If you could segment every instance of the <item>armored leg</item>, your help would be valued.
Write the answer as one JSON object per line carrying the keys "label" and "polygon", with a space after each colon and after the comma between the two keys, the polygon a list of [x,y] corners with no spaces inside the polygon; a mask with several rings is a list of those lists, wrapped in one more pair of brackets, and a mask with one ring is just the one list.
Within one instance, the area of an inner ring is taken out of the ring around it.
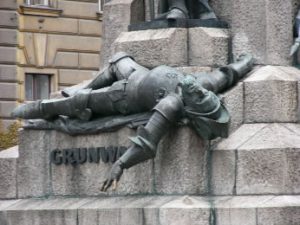
{"label": "armored leg", "polygon": [[80,91],[74,96],[63,99],[55,99],[36,101],[28,104],[24,104],[19,106],[12,112],[12,116],[25,119],[35,119],[39,118],[46,119],[50,119],[56,116],[61,115],[65,115],[71,117],[78,118],[82,120],[88,120],[91,118],[92,112],[88,107],[88,103],[91,89],[85,89]]}
{"label": "armored leg", "polygon": [[166,18],[169,19],[183,19],[188,18],[188,9],[187,11],[185,0],[168,0],[169,8],[169,12]]}
{"label": "armored leg", "polygon": [[196,79],[197,77],[197,82],[198,82],[206,89],[214,92],[215,93],[220,93],[233,86],[251,70],[253,66],[253,59],[252,55],[248,54],[246,55],[242,55],[236,62],[220,68],[210,73],[207,73],[195,74]]}
{"label": "armored leg", "polygon": [[208,0],[197,0],[200,5],[201,6],[199,11],[200,11],[199,16],[198,14],[199,19],[207,20],[208,19],[217,19],[217,18],[213,10],[210,5],[209,6]]}
{"label": "armored leg", "polygon": [[118,80],[127,79],[134,71],[141,70],[147,70],[147,69],[136,63],[133,58],[126,53],[122,52],[119,52],[114,55],[109,61],[110,65],[99,72],[95,79],[93,80],[87,85],[83,87],[74,86],[69,88],[67,88],[62,91],[62,95],[65,97],[73,96],[77,92],[80,90],[85,89],[90,89],[94,90],[109,86],[113,83]]}
{"label": "armored leg", "polygon": [[183,105],[182,101],[179,96],[170,95],[160,101],[154,109],[155,111],[153,115],[145,127],[139,127],[137,131],[137,136],[129,139],[134,143],[125,153],[119,160],[117,160],[113,166],[108,178],[105,182],[102,188],[102,191],[106,191],[113,183],[119,181],[123,171],[123,169],[127,169],[135,165],[155,157],[157,145],[162,137],[169,129],[172,124],[182,115]]}

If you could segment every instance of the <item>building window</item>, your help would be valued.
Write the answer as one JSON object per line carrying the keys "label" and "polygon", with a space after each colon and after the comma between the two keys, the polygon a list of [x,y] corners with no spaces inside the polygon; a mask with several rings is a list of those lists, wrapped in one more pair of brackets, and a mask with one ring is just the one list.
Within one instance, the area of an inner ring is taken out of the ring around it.
{"label": "building window", "polygon": [[25,74],[25,87],[26,97],[26,101],[32,101],[42,99],[48,99],[50,95],[51,89],[50,87],[51,75],[47,74],[35,74],[27,73],[29,74]]}
{"label": "building window", "polygon": [[46,6],[50,6],[50,0],[25,0],[25,3],[28,5],[33,5]]}

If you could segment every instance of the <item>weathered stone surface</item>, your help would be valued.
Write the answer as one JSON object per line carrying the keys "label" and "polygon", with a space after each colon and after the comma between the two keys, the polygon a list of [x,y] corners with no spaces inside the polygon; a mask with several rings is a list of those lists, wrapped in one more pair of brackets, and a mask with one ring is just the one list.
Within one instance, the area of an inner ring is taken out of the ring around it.
{"label": "weathered stone surface", "polygon": [[160,194],[203,194],[207,193],[207,143],[200,138],[192,129],[185,127],[171,130],[162,140],[159,145],[156,158],[154,162],[155,168],[155,191]]}
{"label": "weathered stone surface", "polygon": [[20,85],[16,83],[0,83],[0,90],[1,90],[0,94],[0,98],[8,100],[15,100],[19,99],[20,95]]}
{"label": "weathered stone surface", "polygon": [[0,186],[0,199],[5,199],[16,198],[17,196],[17,185],[16,181],[17,173],[17,168],[18,148],[16,147],[9,149],[0,152],[0,181],[1,179]]}
{"label": "weathered stone surface", "polygon": [[288,57],[290,47],[292,44],[292,34],[293,28],[292,26],[295,13],[298,7],[295,0],[282,1],[278,0],[251,1],[243,0],[231,0],[227,1],[217,0],[212,0],[212,6],[219,18],[226,21],[230,24],[231,28],[233,47],[232,45],[234,57],[246,52],[253,54],[258,64],[287,65],[291,65],[291,58]]}
{"label": "weathered stone surface", "polygon": [[111,47],[113,43],[122,32],[127,32],[129,24],[144,21],[145,16],[144,13],[144,2],[137,0],[112,0],[104,5],[103,26],[104,42],[103,47],[101,53],[101,59],[100,66],[107,65],[109,58],[112,54],[112,50]]}
{"label": "weathered stone surface", "polygon": [[287,224],[292,225],[296,225],[300,223],[300,210],[299,203],[300,205],[300,200],[298,196],[295,197],[291,196],[278,196],[274,198],[273,198],[262,205],[262,207],[257,209],[257,217],[258,219],[257,224],[260,225]]}
{"label": "weathered stone surface", "polygon": [[23,225],[28,225],[36,224],[51,225],[72,225],[76,224],[77,218],[77,209],[81,206],[89,202],[94,199],[57,199],[39,200],[24,200],[20,201],[13,205],[9,207],[5,210],[7,224],[10,225],[19,224],[21,220]]}
{"label": "weathered stone surface", "polygon": [[124,32],[117,38],[113,44],[112,49],[112,53],[115,53],[119,51],[124,51],[129,53],[134,56],[136,61],[143,65],[147,67],[153,67],[158,66],[164,64],[171,66],[182,66],[187,65],[187,30],[180,28],[167,28],[169,29],[148,30],[142,31]]}
{"label": "weathered stone surface", "polygon": [[11,27],[17,27],[18,25],[18,19],[17,12],[12,11],[0,10],[0,16],[1,20],[0,22],[0,26]]}
{"label": "weathered stone surface", "polygon": [[5,44],[16,45],[17,43],[17,32],[16,30],[8,29],[0,29],[0,44]]}
{"label": "weathered stone surface", "polygon": [[282,193],[289,194],[299,193],[299,188],[300,181],[299,177],[300,169],[300,156],[299,158],[300,135],[279,124],[270,124],[257,133],[241,146],[238,148],[237,167],[237,178],[236,182],[237,194],[278,194]]}
{"label": "weathered stone surface", "polygon": [[159,213],[159,219],[160,224],[165,225],[171,224],[174,225],[180,225],[184,224],[195,225],[202,225],[209,224],[211,213],[210,206],[211,206],[209,202],[198,198],[198,199],[186,196],[181,198],[177,199],[166,204],[161,207]]}
{"label": "weathered stone surface", "polygon": [[253,136],[262,129],[268,125],[269,124],[243,124],[243,125],[232,134],[231,134],[229,138],[225,139],[217,145],[216,150],[235,150],[239,148],[241,146]]}
{"label": "weathered stone surface", "polygon": [[[87,163],[80,165],[61,165],[57,166],[53,164],[50,165],[51,169],[51,176],[53,195],[71,195],[86,196],[84,195],[93,196],[103,194],[99,191],[111,167],[111,164],[106,164],[102,162],[97,163]],[[125,128],[117,132],[111,133],[105,133],[98,135],[79,136],[73,137],[56,132],[51,132],[50,142],[53,143],[50,150],[58,149],[92,147],[129,146],[130,144],[128,136],[133,136],[135,131]],[[144,163],[125,171],[120,181],[118,189],[112,194],[126,194],[149,193],[153,193],[153,180],[152,161]]]}
{"label": "weathered stone surface", "polygon": [[239,127],[243,123],[244,119],[244,88],[243,83],[239,82],[236,86],[224,93],[225,94],[221,97],[225,105],[229,112],[231,117],[229,129],[229,133],[231,133]]}
{"label": "weathered stone surface", "polygon": [[235,151],[229,150],[222,151],[214,150],[210,152],[211,156],[210,174],[208,177],[209,180],[210,194],[215,195],[231,195],[235,194],[235,186],[236,164],[236,155]]}
{"label": "weathered stone surface", "polygon": [[278,124],[245,124],[236,131],[227,139],[218,144],[215,149],[211,152],[211,157],[210,178],[211,176],[210,186],[212,194],[219,195],[228,195],[237,193],[238,195],[255,194],[295,194],[299,193],[300,177],[300,159],[299,154],[300,138],[300,128],[298,124]]}
{"label": "weathered stone surface", "polygon": [[188,42],[189,56],[189,65],[194,66],[214,66],[214,67],[226,65],[228,64],[229,42],[229,38],[228,31],[224,29],[210,28],[198,27],[200,28],[191,28],[188,30],[189,36]]}
{"label": "weathered stone surface", "polygon": [[300,78],[300,72],[296,75],[291,73],[287,73],[276,67],[268,66],[261,68],[244,81],[245,89],[245,123],[262,122],[296,122],[298,119],[298,97],[297,93],[298,87],[298,81]]}
{"label": "weathered stone surface", "polygon": [[113,225],[138,225],[142,224],[149,225],[167,225],[171,224],[178,225],[186,224],[193,225],[206,225],[213,222],[217,225],[266,225],[276,224],[285,225],[298,225],[300,221],[299,215],[300,195],[282,196],[269,196],[253,196],[217,197],[165,196],[139,196],[121,197],[97,198],[86,198],[78,199],[74,198],[64,199],[59,198],[49,199],[24,200],[14,201],[0,201],[0,217],[1,225],[7,225],[18,224],[19,221],[26,225],[35,223],[48,225],[52,224],[65,225],[71,224],[86,225],[96,225],[100,224]]}
{"label": "weathered stone surface", "polygon": [[49,131],[43,131],[25,130],[27,131],[21,130],[19,138],[20,136],[19,152],[20,156],[18,160],[17,171],[18,171],[17,175],[18,195],[19,198],[32,197],[38,197],[45,196],[50,194],[50,179],[49,156],[49,150],[53,143],[49,142]]}
{"label": "weathered stone surface", "polygon": [[18,80],[17,73],[17,66],[11,65],[0,65],[0,80],[5,82],[10,81],[10,82],[12,81],[16,81]]}
{"label": "weathered stone surface", "polygon": [[87,224],[91,225],[95,224],[128,225],[137,225],[142,224],[149,225],[158,224],[159,218],[158,219],[159,209],[161,206],[175,198],[176,197],[172,197],[158,196],[148,197],[144,196],[144,197],[125,197],[109,198],[99,199],[91,203],[85,205],[80,208],[78,212],[79,221],[79,225],[83,225]]}

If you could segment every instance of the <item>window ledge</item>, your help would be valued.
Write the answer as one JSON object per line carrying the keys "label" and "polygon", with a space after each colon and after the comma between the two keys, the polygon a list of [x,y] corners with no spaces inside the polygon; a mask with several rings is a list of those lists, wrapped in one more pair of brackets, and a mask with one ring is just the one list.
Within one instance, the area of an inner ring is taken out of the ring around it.
{"label": "window ledge", "polygon": [[35,15],[42,16],[55,17],[59,17],[62,12],[63,11],[59,9],[55,9],[47,6],[37,5],[30,5],[22,4],[19,9],[19,13],[26,15]]}

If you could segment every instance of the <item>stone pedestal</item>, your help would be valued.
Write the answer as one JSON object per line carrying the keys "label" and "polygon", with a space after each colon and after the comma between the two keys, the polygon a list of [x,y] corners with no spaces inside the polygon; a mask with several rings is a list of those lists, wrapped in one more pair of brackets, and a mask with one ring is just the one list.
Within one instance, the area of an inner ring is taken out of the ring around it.
{"label": "stone pedestal", "polygon": [[[18,166],[18,195],[20,198],[33,197],[42,197],[51,195],[64,196],[93,196],[106,195],[100,189],[111,167],[112,163],[91,163],[87,162],[79,165],[69,164],[56,165],[50,162],[50,155],[52,151],[56,149],[61,150],[65,149],[118,146],[128,147],[130,144],[128,136],[134,136],[136,131],[126,128],[113,133],[104,133],[97,135],[87,135],[74,137],[54,131],[44,131],[24,130],[21,132],[20,155]],[[159,146],[156,158],[131,168],[124,172],[117,191],[109,194],[118,195],[149,194],[205,194],[208,192],[207,185],[207,168],[206,161],[207,153],[206,143],[197,136],[190,128],[183,127],[172,130],[164,137]]]}
{"label": "stone pedestal", "polygon": [[177,67],[184,66],[207,66],[214,67],[228,65],[229,37],[227,29],[214,28],[196,27],[194,28],[175,28],[159,29],[124,32],[116,39],[112,46],[112,53],[123,51],[127,52],[134,56],[135,60],[144,66],[152,68],[164,64]]}

